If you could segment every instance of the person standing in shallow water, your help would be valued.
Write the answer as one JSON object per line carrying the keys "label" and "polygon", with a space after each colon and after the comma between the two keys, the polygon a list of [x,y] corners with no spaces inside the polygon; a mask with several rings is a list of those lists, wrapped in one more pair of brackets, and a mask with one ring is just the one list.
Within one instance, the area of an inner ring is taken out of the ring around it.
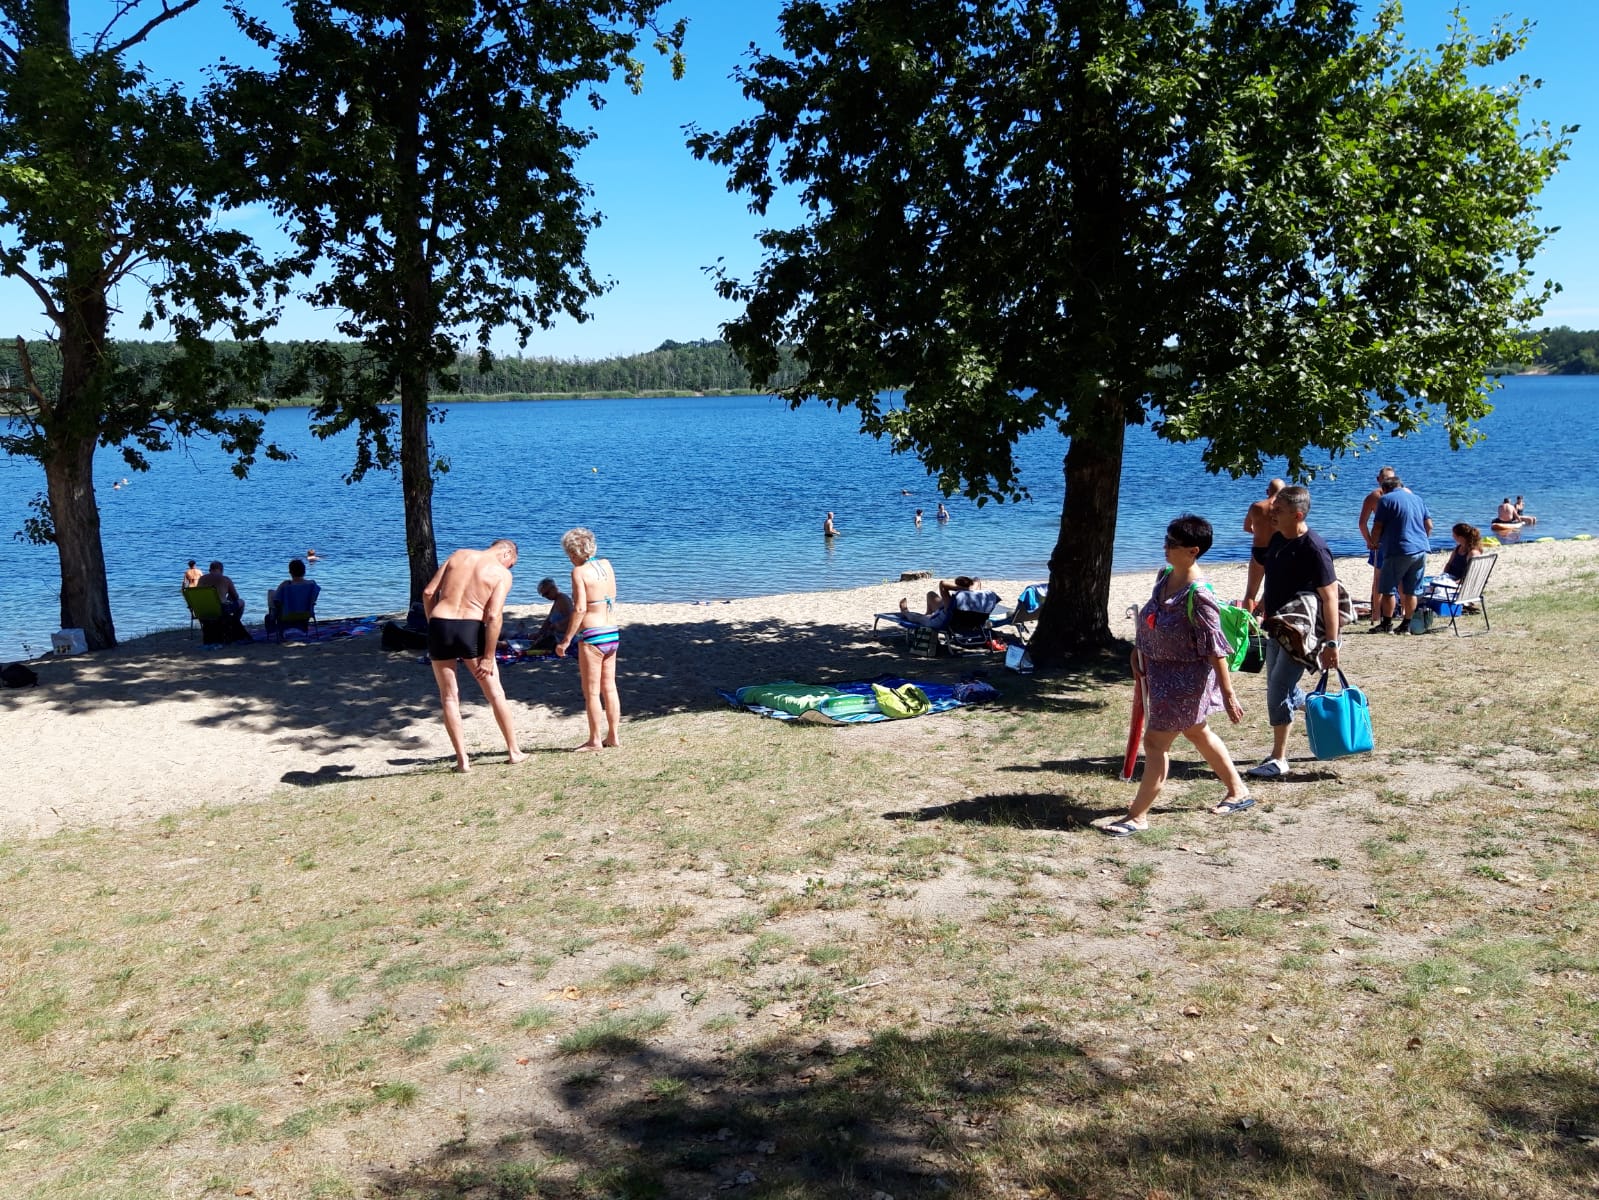
{"label": "person standing in shallow water", "polygon": [[1160,793],[1168,774],[1170,748],[1179,735],[1189,740],[1226,786],[1224,798],[1209,811],[1219,816],[1244,811],[1254,804],[1226,746],[1207,725],[1208,715],[1223,710],[1236,725],[1244,712],[1235,694],[1227,662],[1231,651],[1220,628],[1219,608],[1197,568],[1197,561],[1213,542],[1213,529],[1206,519],[1186,513],[1169,523],[1165,539],[1166,568],[1160,572],[1150,598],[1139,614],[1133,668],[1146,677],[1149,698],[1144,739],[1145,765],[1138,789],[1125,817],[1102,827],[1112,837],[1128,837],[1148,830],[1147,814]]}
{"label": "person standing in shallow water", "polygon": [[834,513],[830,511],[825,516],[823,530],[825,538],[832,538],[838,535],[838,531],[834,523]]}
{"label": "person standing in shallow water", "polygon": [[[575,750],[585,753],[619,745],[620,705],[616,676],[620,629],[614,622],[614,607],[617,593],[615,573],[609,560],[597,558],[597,541],[592,531],[579,526],[565,533],[560,544],[573,565],[572,580],[573,611],[565,637],[555,646],[555,655],[564,657],[568,647],[575,639],[588,724],[588,739]],[[607,731],[601,739],[602,719]]]}

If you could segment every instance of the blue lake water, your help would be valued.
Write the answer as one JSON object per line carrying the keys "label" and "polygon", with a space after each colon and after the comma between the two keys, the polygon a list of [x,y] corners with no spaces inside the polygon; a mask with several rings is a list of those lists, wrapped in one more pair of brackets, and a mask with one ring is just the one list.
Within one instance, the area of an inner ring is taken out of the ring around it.
{"label": "blue lake water", "polygon": [[[981,507],[956,497],[947,525],[932,519],[940,497],[919,464],[858,433],[854,419],[814,404],[793,412],[769,397],[477,404],[456,406],[433,432],[452,469],[438,481],[434,509],[440,552],[509,535],[523,550],[512,603],[535,604],[538,579],[568,571],[558,537],[576,523],[595,529],[602,553],[616,560],[624,601],[678,601],[850,587],[880,582],[909,569],[1041,580],[1058,530],[1065,442],[1055,433],[1034,435],[1019,447],[1022,478],[1034,495],[1029,503]],[[265,590],[284,576],[288,558],[315,547],[324,614],[367,614],[404,608],[407,582],[399,480],[380,474],[348,487],[349,440],[318,441],[306,431],[304,409],[270,414],[268,433],[298,456],[289,464],[260,463],[247,481],[234,478],[220,449],[204,443],[157,458],[150,473],[133,475],[114,451],[101,451],[96,472],[114,617],[120,638],[188,623],[177,586],[187,560],[221,558],[258,618]],[[1539,519],[1536,535],[1599,534],[1599,378],[1511,378],[1499,394],[1478,446],[1452,454],[1441,431],[1390,441],[1314,483],[1312,522],[1340,554],[1360,551],[1356,516],[1378,465],[1391,462],[1432,508],[1440,548],[1456,519],[1486,525],[1503,494],[1523,493]],[[1194,447],[1170,446],[1141,428],[1130,430],[1115,554],[1117,570],[1156,566],[1165,523],[1184,508],[1207,516],[1218,527],[1213,559],[1239,559],[1248,553],[1240,519],[1263,483],[1208,476]],[[44,477],[35,463],[0,458],[0,660],[47,650],[59,613],[55,551],[11,539]],[[833,510],[842,536],[824,541],[820,523]]]}

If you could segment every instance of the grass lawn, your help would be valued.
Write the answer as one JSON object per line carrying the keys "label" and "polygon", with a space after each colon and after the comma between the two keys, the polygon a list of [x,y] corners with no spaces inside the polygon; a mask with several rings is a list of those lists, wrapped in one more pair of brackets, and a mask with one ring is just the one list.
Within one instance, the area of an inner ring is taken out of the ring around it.
{"label": "grass lawn", "polygon": [[[1005,680],[1002,704],[916,721],[835,731],[710,710],[632,724],[620,753],[537,756],[525,766],[335,782],[250,806],[202,809],[145,825],[0,844],[0,1195],[10,1200],[401,1197],[417,1200],[514,1200],[532,1196],[945,1197],[1569,1197],[1599,1190],[1599,809],[1599,581],[1590,574],[1545,599],[1495,607],[1490,635],[1352,639],[1345,663],[1373,698],[1377,753],[1315,764],[1296,730],[1292,778],[1257,787],[1255,809],[1227,819],[1206,814],[1221,788],[1182,742],[1150,834],[1113,842],[1086,823],[1121,813],[1132,788],[1116,780],[1130,691],[1119,658],[1079,674]],[[1263,681],[1244,678],[1245,725],[1219,728],[1241,763],[1265,748]]]}

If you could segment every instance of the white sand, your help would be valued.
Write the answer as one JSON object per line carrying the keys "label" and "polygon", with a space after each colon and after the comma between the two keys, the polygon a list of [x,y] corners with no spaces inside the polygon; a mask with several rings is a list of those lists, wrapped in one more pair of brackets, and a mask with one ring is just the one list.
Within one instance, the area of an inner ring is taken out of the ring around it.
{"label": "white sand", "polygon": [[[38,662],[41,684],[33,690],[0,690],[0,768],[8,785],[0,802],[0,837],[37,836],[68,827],[142,820],[191,806],[263,800],[280,787],[443,768],[452,756],[437,710],[432,674],[414,655],[385,655],[375,635],[308,645],[264,644],[206,651],[182,630],[153,634],[106,653]],[[724,709],[714,690],[785,678],[831,681],[896,672],[952,676],[976,664],[906,659],[895,636],[871,633],[872,613],[892,609],[903,594],[916,604],[928,585],[895,583],[843,591],[790,594],[706,604],[622,605],[621,687],[625,725],[682,712],[726,711],[727,721],[749,720]],[[575,663],[551,660],[502,668],[524,750],[574,746],[586,736]],[[1535,593],[1599,564],[1599,542],[1568,541],[1504,547],[1488,593],[1491,600]],[[500,772],[498,732],[472,681],[463,672],[467,738],[482,770]],[[1125,611],[1148,596],[1150,573],[1115,578],[1109,606],[1113,632],[1131,634]],[[1242,595],[1245,566],[1228,563],[1210,575],[1223,599]],[[1370,570],[1363,561],[1342,560],[1339,573],[1358,599],[1370,593]],[[1031,580],[986,581],[1009,603]]]}

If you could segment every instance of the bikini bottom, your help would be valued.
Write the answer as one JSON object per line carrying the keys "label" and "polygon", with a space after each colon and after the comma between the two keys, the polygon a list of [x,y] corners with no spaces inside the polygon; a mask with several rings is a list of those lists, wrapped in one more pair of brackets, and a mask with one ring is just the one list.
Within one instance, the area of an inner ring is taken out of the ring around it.
{"label": "bikini bottom", "polygon": [[619,627],[596,627],[581,630],[575,639],[580,643],[597,649],[603,656],[608,657],[616,653],[619,645]]}

